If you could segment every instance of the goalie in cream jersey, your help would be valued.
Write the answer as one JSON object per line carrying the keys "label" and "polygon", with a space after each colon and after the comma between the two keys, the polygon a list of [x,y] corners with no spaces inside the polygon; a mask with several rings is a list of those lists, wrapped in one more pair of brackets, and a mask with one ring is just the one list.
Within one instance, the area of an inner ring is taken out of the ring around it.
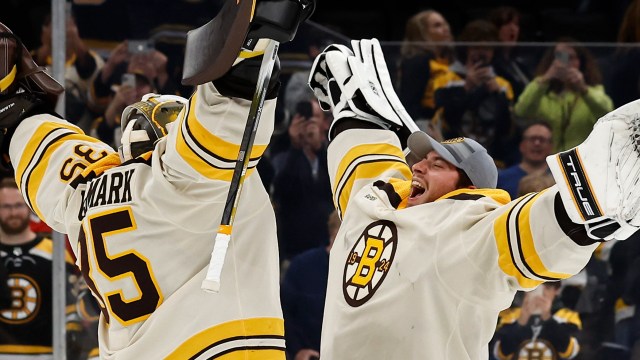
{"label": "goalie in cream jersey", "polygon": [[[235,230],[227,252],[218,292],[205,292],[201,288],[207,269],[254,92],[262,59],[261,38],[253,48],[238,47],[230,58],[235,64],[220,77],[199,85],[188,101],[174,96],[146,95],[143,100],[128,107],[123,114],[123,146],[118,152],[53,113],[52,109],[62,88],[47,74],[38,69],[17,36],[0,23],[0,109],[0,127],[3,131],[2,153],[5,161],[9,158],[18,184],[30,208],[54,230],[67,234],[86,282],[101,308],[98,333],[100,359],[208,359],[212,358],[285,359],[284,327],[279,297],[279,262],[274,213],[267,193],[255,168],[269,142],[273,128],[275,102],[279,86],[277,61],[271,77],[265,79],[266,95],[235,220]],[[253,16],[256,3],[243,1],[226,3],[219,16],[237,4]],[[277,21],[260,28],[265,30],[278,25]],[[295,12],[300,2],[294,2],[288,7]]]}
{"label": "goalie in cream jersey", "polygon": [[[496,189],[497,171],[493,161],[484,148],[471,138],[459,138],[438,142],[417,128],[395,95],[379,43],[374,40],[352,41],[352,47],[331,44],[314,62],[309,82],[322,107],[335,115],[329,134],[328,162],[335,205],[343,221],[330,253],[328,285],[324,314],[320,355],[324,360],[440,359],[445,360],[486,359],[489,353],[488,344],[495,330],[499,312],[509,307],[517,290],[532,290],[544,282],[568,278],[584,267],[599,242],[614,238],[625,239],[638,229],[638,176],[640,165],[637,143],[640,103],[632,103],[602,118],[584,144],[568,152],[551,156],[548,160],[557,184],[544,191],[513,199],[504,191]],[[564,353],[575,353],[577,349],[558,349]]]}

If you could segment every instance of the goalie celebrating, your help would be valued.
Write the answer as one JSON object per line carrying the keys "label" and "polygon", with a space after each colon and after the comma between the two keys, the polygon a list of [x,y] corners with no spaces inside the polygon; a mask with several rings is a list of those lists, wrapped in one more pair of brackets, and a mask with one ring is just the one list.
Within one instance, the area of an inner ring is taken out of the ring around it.
{"label": "goalie celebrating", "polygon": [[[330,254],[330,268],[322,334],[321,357],[327,359],[486,359],[499,312],[509,306],[517,290],[532,290],[544,282],[568,278],[582,269],[599,243],[613,238],[625,239],[638,229],[640,221],[638,217],[640,164],[638,144],[640,117],[640,102],[631,103],[605,116],[596,124],[590,137],[575,149],[549,157],[548,161],[557,184],[546,190],[512,200],[505,191],[495,189],[497,172],[494,162],[481,145],[469,138],[450,139],[440,143],[417,129],[395,95],[379,43],[375,40],[352,41],[352,48],[332,44],[316,59],[308,81],[323,109],[333,112],[328,159],[334,201],[343,221]],[[578,351],[577,344],[570,342],[560,351],[570,357]],[[406,157],[402,150],[406,142],[409,152]]]}
{"label": "goalie celebrating", "polygon": [[237,214],[234,240],[229,244],[218,293],[209,293],[201,290],[209,262],[245,125],[260,74],[264,42],[291,40],[314,6],[295,0],[227,1],[209,28],[215,28],[214,37],[204,36],[189,46],[202,51],[186,63],[193,70],[189,79],[199,86],[188,101],[174,96],[149,95],[123,111],[123,145],[119,153],[52,112],[62,87],[34,64],[29,52],[6,26],[0,24],[0,128],[5,135],[0,148],[4,161],[9,160],[24,198],[31,209],[56,231],[68,234],[81,271],[101,309],[98,334],[101,359],[203,359],[218,358],[285,359],[284,326],[279,298],[279,266],[274,211],[255,168],[271,137],[278,84],[278,62],[270,77],[264,75],[264,105],[248,167],[248,173]]}

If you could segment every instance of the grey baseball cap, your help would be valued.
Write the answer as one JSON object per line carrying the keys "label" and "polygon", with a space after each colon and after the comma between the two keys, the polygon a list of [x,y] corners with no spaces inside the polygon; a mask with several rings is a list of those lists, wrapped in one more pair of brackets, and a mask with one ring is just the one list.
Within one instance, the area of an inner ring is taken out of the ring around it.
{"label": "grey baseball cap", "polygon": [[465,172],[473,184],[478,188],[496,188],[497,182],[497,169],[494,161],[485,148],[473,139],[462,137],[446,140],[440,143],[421,130],[413,133],[409,136],[407,144],[410,151],[408,158],[409,161],[417,162],[424,158],[430,151],[434,151],[447,161]]}

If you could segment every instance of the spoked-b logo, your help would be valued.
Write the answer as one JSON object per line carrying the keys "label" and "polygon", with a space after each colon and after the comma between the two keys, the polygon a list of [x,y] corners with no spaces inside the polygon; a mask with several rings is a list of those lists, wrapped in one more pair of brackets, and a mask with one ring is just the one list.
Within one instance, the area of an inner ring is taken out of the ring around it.
{"label": "spoked-b logo", "polygon": [[391,267],[395,255],[397,244],[397,227],[393,222],[386,220],[379,220],[368,225],[364,230],[349,253],[346,260],[343,278],[343,292],[346,302],[353,307],[361,306],[371,298],[383,282]]}

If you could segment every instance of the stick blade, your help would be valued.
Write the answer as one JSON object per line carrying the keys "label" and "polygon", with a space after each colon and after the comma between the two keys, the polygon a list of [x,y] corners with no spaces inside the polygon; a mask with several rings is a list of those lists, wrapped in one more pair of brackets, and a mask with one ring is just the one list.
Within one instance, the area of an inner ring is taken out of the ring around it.
{"label": "stick blade", "polygon": [[187,36],[182,84],[194,86],[212,81],[221,77],[229,70],[240,51],[248,31],[255,7],[256,0],[226,0],[220,12],[210,21],[206,24],[189,32]]}

